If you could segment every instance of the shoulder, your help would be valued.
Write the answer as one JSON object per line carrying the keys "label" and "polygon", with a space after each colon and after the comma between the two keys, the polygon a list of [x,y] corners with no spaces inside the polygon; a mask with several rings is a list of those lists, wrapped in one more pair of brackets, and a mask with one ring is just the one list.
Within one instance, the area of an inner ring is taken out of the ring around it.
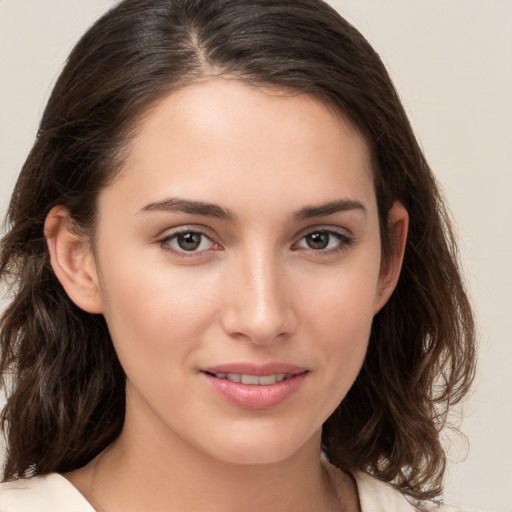
{"label": "shoulder", "polygon": [[465,509],[461,509],[433,502],[409,500],[397,490],[388,484],[384,483],[367,474],[356,471],[353,475],[357,485],[361,508],[361,512],[463,512],[477,512]]}
{"label": "shoulder", "polygon": [[380,481],[373,477],[365,473],[355,471],[352,475],[355,480],[357,487],[361,509],[362,512],[416,512],[418,509],[412,504],[398,491],[389,485]]}
{"label": "shoulder", "polygon": [[94,512],[93,508],[68,480],[56,473],[25,479],[20,479],[0,484],[0,512],[70,512]]}
{"label": "shoulder", "polygon": [[433,502],[416,502],[416,510],[419,512],[479,512],[473,509],[460,508]]}

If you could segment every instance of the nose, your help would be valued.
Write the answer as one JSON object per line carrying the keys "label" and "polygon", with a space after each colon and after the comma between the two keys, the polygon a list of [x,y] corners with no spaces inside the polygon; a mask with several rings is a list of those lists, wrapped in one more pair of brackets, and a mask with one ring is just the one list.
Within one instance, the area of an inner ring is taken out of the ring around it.
{"label": "nose", "polygon": [[291,290],[285,274],[271,255],[260,254],[249,256],[241,256],[238,262],[230,268],[223,292],[224,297],[221,315],[221,321],[224,331],[231,336],[250,341],[255,344],[262,345],[290,336],[295,330],[297,325],[297,319],[292,306]]}

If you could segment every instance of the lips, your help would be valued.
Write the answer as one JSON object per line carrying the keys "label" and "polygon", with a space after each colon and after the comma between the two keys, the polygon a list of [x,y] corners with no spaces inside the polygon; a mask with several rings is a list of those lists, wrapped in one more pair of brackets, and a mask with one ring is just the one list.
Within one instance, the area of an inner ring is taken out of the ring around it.
{"label": "lips", "polygon": [[270,409],[276,407],[287,400],[300,388],[308,373],[308,369],[283,363],[274,363],[263,365],[256,365],[244,363],[237,363],[205,368],[200,371],[213,390],[230,404],[246,409]]}
{"label": "lips", "polygon": [[292,376],[294,374],[288,374],[280,373],[282,374],[260,375],[239,374],[235,373],[217,373],[213,375],[217,378],[229,380],[229,381],[249,385],[272,385],[282,381]]}

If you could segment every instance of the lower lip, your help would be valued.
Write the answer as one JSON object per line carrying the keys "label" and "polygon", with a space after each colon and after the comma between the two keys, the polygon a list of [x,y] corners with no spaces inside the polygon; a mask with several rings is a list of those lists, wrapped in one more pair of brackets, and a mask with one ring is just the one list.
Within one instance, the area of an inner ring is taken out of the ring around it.
{"label": "lower lip", "polygon": [[307,372],[300,373],[282,381],[269,385],[249,385],[233,382],[226,379],[217,378],[212,375],[203,372],[202,374],[213,389],[217,393],[230,403],[238,407],[246,409],[271,409],[278,406],[289,398],[299,389],[307,374]]}

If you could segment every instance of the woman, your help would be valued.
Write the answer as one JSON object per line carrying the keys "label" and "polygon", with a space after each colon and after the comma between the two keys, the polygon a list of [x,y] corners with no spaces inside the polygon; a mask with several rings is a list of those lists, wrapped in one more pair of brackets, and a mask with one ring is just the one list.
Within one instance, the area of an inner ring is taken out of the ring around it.
{"label": "woman", "polygon": [[13,283],[13,299],[1,320],[2,368],[10,394],[2,416],[8,447],[0,504],[6,510],[124,510],[303,510],[348,511],[432,509],[427,500],[440,496],[445,459],[438,437],[448,409],[466,394],[474,373],[474,332],[472,314],[459,273],[453,236],[437,187],[382,62],[362,36],[322,1],[214,0],[125,0],[99,20],[78,43],[52,93],[35,143],[13,193],[0,259],[1,279]]}

